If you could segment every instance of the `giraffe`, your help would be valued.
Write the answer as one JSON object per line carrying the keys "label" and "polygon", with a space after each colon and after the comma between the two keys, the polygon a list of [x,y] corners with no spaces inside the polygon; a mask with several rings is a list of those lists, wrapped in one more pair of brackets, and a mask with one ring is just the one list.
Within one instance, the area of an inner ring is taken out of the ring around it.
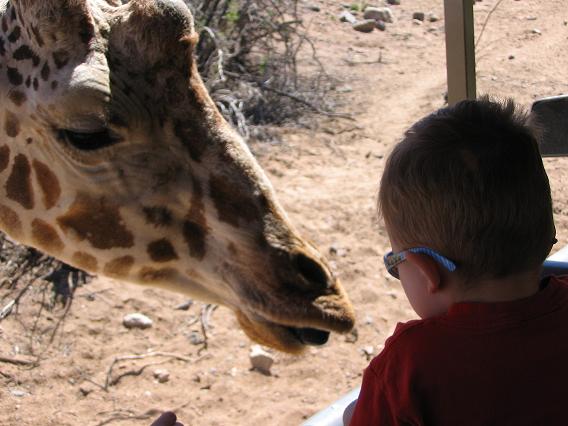
{"label": "giraffe", "polygon": [[347,296],[322,254],[296,231],[276,198],[271,184],[244,142],[221,116],[207,92],[195,65],[194,52],[198,38],[191,13],[183,0],[0,0],[0,229],[15,240],[38,249],[80,269],[117,280],[161,287],[233,309],[241,327],[252,340],[291,353],[301,352],[307,344],[325,344],[330,332],[347,332],[354,326],[354,313]]}

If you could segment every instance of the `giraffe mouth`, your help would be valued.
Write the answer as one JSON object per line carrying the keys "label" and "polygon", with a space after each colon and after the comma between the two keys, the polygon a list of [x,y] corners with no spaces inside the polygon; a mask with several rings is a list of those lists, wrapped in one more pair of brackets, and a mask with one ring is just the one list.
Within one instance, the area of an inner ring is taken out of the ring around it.
{"label": "giraffe mouth", "polygon": [[306,345],[319,346],[324,345],[328,341],[330,333],[329,331],[321,330],[313,328],[301,328],[289,327],[289,331],[302,343]]}
{"label": "giraffe mouth", "polygon": [[330,331],[309,327],[296,327],[277,323],[255,315],[253,319],[240,310],[236,311],[237,318],[243,330],[252,340],[262,344],[284,352],[295,353],[301,353],[307,345],[314,346],[320,346],[326,344],[330,335]]}

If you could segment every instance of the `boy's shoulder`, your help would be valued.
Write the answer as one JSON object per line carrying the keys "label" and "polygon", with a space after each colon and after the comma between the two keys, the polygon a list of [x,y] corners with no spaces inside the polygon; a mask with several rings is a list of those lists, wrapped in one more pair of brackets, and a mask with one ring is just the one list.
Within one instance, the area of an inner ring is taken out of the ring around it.
{"label": "boy's shoulder", "polygon": [[451,309],[449,313],[428,319],[419,319],[397,324],[393,333],[385,342],[384,349],[369,365],[376,374],[383,374],[385,369],[397,370],[402,366],[413,366],[418,367],[433,360],[446,359],[448,354],[459,352],[458,348],[463,348],[475,342],[482,346],[488,342],[492,344],[499,343],[501,336],[506,336],[517,326],[524,329],[528,321],[535,320],[536,325],[532,330],[544,329],[548,330],[560,328],[568,335],[568,276],[550,277],[547,287],[530,298],[517,301],[491,304],[483,303],[464,303]]}

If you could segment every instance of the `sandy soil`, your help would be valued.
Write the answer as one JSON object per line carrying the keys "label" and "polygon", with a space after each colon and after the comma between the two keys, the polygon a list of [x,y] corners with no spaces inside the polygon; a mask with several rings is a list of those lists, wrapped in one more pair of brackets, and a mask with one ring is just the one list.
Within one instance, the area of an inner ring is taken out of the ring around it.
{"label": "sandy soil", "polygon": [[[181,295],[101,279],[78,290],[73,306],[51,345],[48,340],[63,310],[45,312],[34,327],[33,318],[40,305],[39,297],[0,325],[0,354],[7,356],[41,354],[41,364],[33,368],[0,362],[0,425],[145,425],[162,409],[175,409],[185,425],[296,425],[360,383],[362,371],[370,359],[365,351],[376,354],[397,323],[414,317],[398,285],[385,274],[381,259],[389,244],[383,228],[374,218],[377,184],[386,156],[405,128],[420,117],[444,104],[445,62],[442,1],[419,0],[392,7],[396,20],[385,32],[357,33],[335,19],[341,9],[340,1],[314,0],[309,4],[321,6],[321,12],[305,11],[305,18],[329,72],[338,78],[339,109],[354,114],[356,121],[315,116],[311,129],[285,129],[278,132],[281,144],[253,144],[253,149],[274,183],[282,203],[300,230],[328,253],[355,306],[358,322],[356,335],[334,335],[325,347],[311,349],[299,358],[275,353],[276,361],[270,376],[251,370],[248,356],[250,344],[229,311],[220,307],[211,317],[207,349],[199,351],[201,304],[196,303],[187,311],[173,309],[186,300]],[[478,47],[478,91],[499,96],[511,96],[527,107],[535,98],[568,92],[567,75],[568,10],[564,0],[504,0],[492,16]],[[546,159],[554,194],[559,247],[568,243],[567,159]],[[145,353],[151,350],[183,355],[187,360],[160,357],[118,362],[113,369],[112,379],[155,362],[137,375],[127,375],[105,391],[92,383],[104,384],[109,367],[116,356]],[[128,331],[120,324],[124,313],[140,311],[154,319],[153,329]],[[497,0],[483,0],[475,4],[477,31]],[[413,11],[433,12],[442,19],[416,26],[411,19]],[[171,378],[162,384],[152,377],[155,368],[168,369]]]}

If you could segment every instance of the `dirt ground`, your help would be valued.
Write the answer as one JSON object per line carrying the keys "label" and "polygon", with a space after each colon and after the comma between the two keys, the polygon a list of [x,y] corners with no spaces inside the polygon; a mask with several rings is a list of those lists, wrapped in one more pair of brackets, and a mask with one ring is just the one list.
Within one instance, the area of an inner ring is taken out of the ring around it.
{"label": "dirt ground", "polygon": [[[39,293],[17,314],[0,323],[0,355],[28,359],[30,354],[42,354],[38,367],[0,362],[0,425],[147,425],[162,409],[175,409],[185,425],[297,425],[360,383],[362,371],[369,361],[369,353],[377,354],[397,322],[415,317],[397,282],[389,278],[382,267],[382,255],[389,248],[384,229],[374,217],[378,180],[389,150],[408,126],[418,118],[443,105],[446,76],[445,65],[443,4],[442,0],[402,0],[401,6],[392,6],[395,21],[384,32],[358,33],[336,19],[342,9],[340,1],[314,0],[308,3],[321,7],[320,13],[305,8],[305,19],[328,72],[339,80],[337,88],[338,111],[353,113],[355,121],[314,115],[310,129],[289,128],[277,131],[280,143],[253,144],[252,148],[267,171],[286,210],[302,233],[315,242],[329,257],[357,309],[357,334],[333,335],[326,347],[312,348],[298,358],[276,353],[271,376],[251,370],[248,354],[251,345],[229,310],[221,307],[211,314],[207,349],[203,349],[200,322],[202,305],[196,302],[186,311],[174,309],[186,299],[176,294],[101,279],[79,289],[66,320],[50,345],[50,336],[64,309],[45,312],[37,325],[32,322],[41,302]],[[568,54],[568,11],[564,0],[504,0],[491,16],[477,49],[478,92],[515,99],[527,107],[536,98],[568,92]],[[568,243],[567,159],[546,159],[545,163],[552,183],[559,248]],[[144,330],[128,330],[121,325],[123,314],[140,311],[153,319],[154,327]],[[131,371],[103,391],[110,365],[117,356],[159,352],[179,355],[119,361],[112,370],[109,381]],[[484,0],[475,4],[477,34],[498,0]],[[440,20],[419,25],[412,21],[413,12],[433,12]],[[161,383],[152,376],[156,368],[169,370],[169,381]]]}

